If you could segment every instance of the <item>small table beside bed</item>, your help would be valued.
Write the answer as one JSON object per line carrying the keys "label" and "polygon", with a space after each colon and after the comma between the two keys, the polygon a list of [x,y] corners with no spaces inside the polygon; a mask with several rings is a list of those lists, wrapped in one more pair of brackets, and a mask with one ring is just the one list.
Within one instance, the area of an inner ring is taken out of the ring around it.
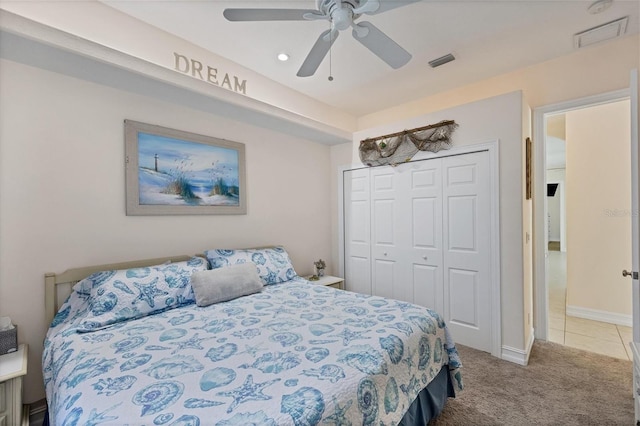
{"label": "small table beside bed", "polygon": [[311,284],[296,274],[283,247],[239,250],[208,250],[204,256],[182,256],[79,268],[45,276],[47,316],[52,321],[46,337],[42,363],[50,423],[54,425],[110,424],[115,425],[312,425],[320,424],[425,425],[440,413],[448,398],[463,388],[458,353],[445,323],[436,312],[413,304]]}

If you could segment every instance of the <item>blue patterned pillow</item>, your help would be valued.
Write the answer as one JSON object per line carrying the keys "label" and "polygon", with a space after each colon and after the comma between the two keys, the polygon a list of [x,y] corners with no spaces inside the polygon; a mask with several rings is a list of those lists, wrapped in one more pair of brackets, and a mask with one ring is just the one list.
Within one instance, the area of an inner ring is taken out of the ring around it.
{"label": "blue patterned pillow", "polygon": [[283,247],[273,247],[271,248],[230,250],[218,249],[209,250],[205,252],[207,258],[212,269],[242,263],[252,262],[256,264],[259,276],[265,285],[271,285],[291,280],[297,276],[287,252]]}
{"label": "blue patterned pillow", "polygon": [[85,316],[79,322],[79,331],[93,331],[119,322],[146,316],[152,313],[169,309],[185,304],[194,303],[195,297],[190,282],[190,278],[193,272],[207,270],[207,261],[200,257],[193,257],[187,261],[123,270],[116,270],[97,272],[82,280],[74,286],[74,290],[81,291],[89,294],[87,299],[88,305]]}

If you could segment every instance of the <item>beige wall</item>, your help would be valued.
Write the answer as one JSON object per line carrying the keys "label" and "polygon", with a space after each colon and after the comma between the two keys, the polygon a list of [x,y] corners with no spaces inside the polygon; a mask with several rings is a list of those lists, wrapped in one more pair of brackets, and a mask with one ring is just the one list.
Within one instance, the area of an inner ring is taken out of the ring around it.
{"label": "beige wall", "polygon": [[630,102],[627,100],[569,112],[566,115],[566,144],[567,148],[566,187],[567,231],[567,312],[575,307],[631,316],[631,279],[621,277],[621,271],[631,266],[631,216],[630,187],[631,173],[629,160],[630,148]]}
{"label": "beige wall", "polygon": [[[330,152],[329,147],[168,103],[128,93],[4,60],[0,60],[0,304],[0,316],[10,316],[19,327],[19,341],[30,346],[29,366],[25,390],[25,402],[32,402],[44,397],[40,365],[43,339],[48,325],[44,317],[44,272],[60,272],[72,267],[180,254],[192,254],[216,247],[240,247],[281,244],[288,249],[298,274],[310,273],[313,260],[331,258],[330,189]],[[239,216],[125,216],[123,119],[130,119],[246,143],[248,214]]]}
{"label": "beige wall", "polygon": [[565,114],[556,114],[558,115],[553,115],[547,118],[547,123],[546,132],[547,136],[551,136],[559,139],[564,141],[566,139],[565,130]]}
{"label": "beige wall", "polygon": [[411,117],[521,89],[530,107],[534,108],[629,87],[629,71],[640,66],[640,35],[635,34],[612,42],[599,44],[579,50],[572,54],[458,88],[358,118],[358,129],[364,129],[387,123],[391,123]]}
{"label": "beige wall", "polygon": [[[533,274],[534,267],[533,260],[533,203],[532,198],[526,199],[526,151],[524,144],[521,156],[522,166],[521,174],[522,192],[522,228],[523,238],[522,236],[523,270],[523,321],[524,349],[529,351],[528,345],[533,343]],[[525,143],[526,139],[532,135],[531,110],[523,98],[521,110],[522,133],[521,140],[523,144]],[[533,155],[534,149],[531,145],[530,162],[531,172],[530,179],[531,191],[533,194],[534,176]]]}

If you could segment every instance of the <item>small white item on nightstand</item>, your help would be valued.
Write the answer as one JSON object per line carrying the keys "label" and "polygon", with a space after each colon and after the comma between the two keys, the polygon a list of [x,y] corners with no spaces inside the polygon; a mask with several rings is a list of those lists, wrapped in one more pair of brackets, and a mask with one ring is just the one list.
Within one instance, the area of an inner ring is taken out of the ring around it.
{"label": "small white item on nightstand", "polygon": [[9,317],[0,317],[0,331],[4,331],[9,330],[14,328],[13,323],[12,325],[11,318]]}

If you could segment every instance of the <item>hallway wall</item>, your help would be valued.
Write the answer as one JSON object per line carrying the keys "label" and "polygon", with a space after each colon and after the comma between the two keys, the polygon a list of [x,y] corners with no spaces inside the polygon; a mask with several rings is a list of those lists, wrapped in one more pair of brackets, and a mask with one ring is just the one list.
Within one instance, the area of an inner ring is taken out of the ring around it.
{"label": "hallway wall", "polygon": [[631,241],[629,236],[631,227],[631,213],[630,193],[631,169],[629,161],[630,139],[630,102],[626,100],[573,111],[566,113],[567,156],[566,179],[567,227],[567,315],[587,317],[599,316],[608,317],[611,322],[619,321],[623,324],[631,323],[631,280],[621,277],[621,270],[631,266]]}

